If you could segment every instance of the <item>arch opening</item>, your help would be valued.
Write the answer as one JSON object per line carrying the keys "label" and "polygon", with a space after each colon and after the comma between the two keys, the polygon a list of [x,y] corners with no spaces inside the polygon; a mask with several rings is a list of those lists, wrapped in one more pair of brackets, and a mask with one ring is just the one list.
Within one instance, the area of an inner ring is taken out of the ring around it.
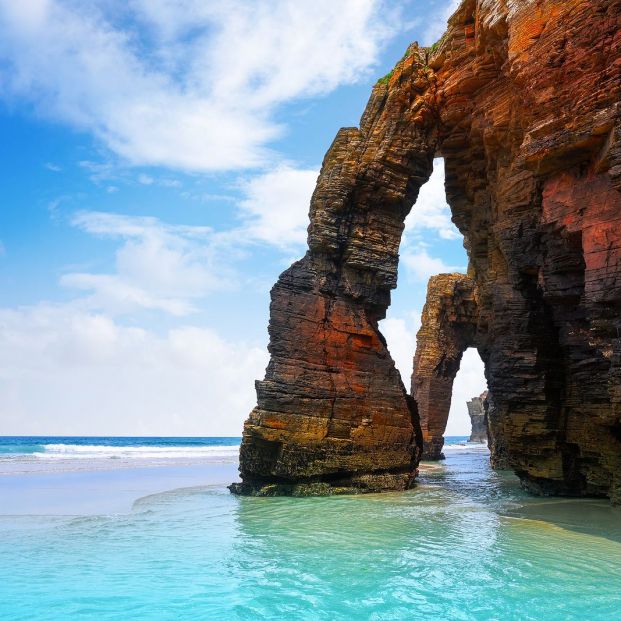
{"label": "arch opening", "polygon": [[476,348],[470,347],[463,354],[459,369],[456,374],[453,383],[449,410],[447,414],[443,435],[444,439],[444,447],[453,444],[462,444],[466,442],[474,444],[488,444],[487,405],[487,384],[484,373],[484,364]]}
{"label": "arch opening", "polygon": [[[470,422],[466,403],[487,389],[481,357],[474,348],[477,318],[474,282],[466,275],[468,259],[464,237],[453,222],[447,199],[444,158],[435,157],[431,177],[421,188],[413,210],[406,218],[400,248],[399,285],[393,293],[388,315],[381,325],[389,350],[404,381],[418,405],[424,437],[424,458],[440,459],[445,435],[471,437]],[[416,350],[413,375],[412,356]]]}

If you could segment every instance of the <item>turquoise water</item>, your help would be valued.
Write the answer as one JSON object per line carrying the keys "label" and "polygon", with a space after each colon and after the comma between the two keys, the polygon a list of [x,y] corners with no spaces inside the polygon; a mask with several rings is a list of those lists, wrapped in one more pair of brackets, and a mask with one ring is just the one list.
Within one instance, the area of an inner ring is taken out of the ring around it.
{"label": "turquoise water", "polygon": [[491,472],[485,451],[476,448],[447,451],[447,461],[423,472],[418,488],[402,494],[300,499],[286,498],[242,498],[231,496],[222,485],[175,490],[140,498],[129,513],[86,517],[0,516],[0,617],[3,621],[89,619],[106,620],[319,619],[331,620],[472,619],[621,619],[621,512],[600,501],[533,499],[523,493],[512,476]]}

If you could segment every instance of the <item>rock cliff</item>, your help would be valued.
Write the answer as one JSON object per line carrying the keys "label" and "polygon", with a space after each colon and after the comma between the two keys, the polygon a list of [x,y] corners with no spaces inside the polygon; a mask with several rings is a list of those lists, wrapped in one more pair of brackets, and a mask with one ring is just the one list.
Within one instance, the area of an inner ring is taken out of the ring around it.
{"label": "rock cliff", "polygon": [[477,397],[473,397],[467,404],[468,413],[471,421],[471,434],[468,441],[470,442],[477,443],[487,442],[487,418],[485,405],[485,401],[487,397],[487,391],[486,391]]}
{"label": "rock cliff", "polygon": [[300,493],[407,488],[413,480],[425,436],[434,445],[434,429],[421,427],[414,399],[408,397],[378,329],[396,283],[399,244],[404,219],[430,173],[434,155],[445,158],[447,199],[468,250],[472,300],[476,301],[476,322],[467,335],[484,360],[493,410],[494,434],[508,462],[529,489],[541,493],[606,496],[621,501],[621,0],[464,0],[449,22],[446,34],[429,50],[412,45],[393,71],[375,86],[359,128],[341,129],[326,156],[310,208],[309,249],[306,256],[283,274],[272,291],[270,326],[270,360],[265,379],[257,384],[258,404],[245,425],[240,458],[242,483],[233,489],[242,493]]}

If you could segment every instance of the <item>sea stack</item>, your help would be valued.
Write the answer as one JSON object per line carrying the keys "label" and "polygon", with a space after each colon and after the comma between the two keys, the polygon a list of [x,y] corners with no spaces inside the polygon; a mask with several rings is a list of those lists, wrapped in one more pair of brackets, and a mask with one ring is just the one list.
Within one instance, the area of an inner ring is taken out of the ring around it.
{"label": "sea stack", "polygon": [[487,397],[487,391],[484,391],[480,396],[472,398],[467,404],[468,413],[471,421],[471,433],[468,442],[479,443],[487,442],[487,421],[485,405],[485,401]]}

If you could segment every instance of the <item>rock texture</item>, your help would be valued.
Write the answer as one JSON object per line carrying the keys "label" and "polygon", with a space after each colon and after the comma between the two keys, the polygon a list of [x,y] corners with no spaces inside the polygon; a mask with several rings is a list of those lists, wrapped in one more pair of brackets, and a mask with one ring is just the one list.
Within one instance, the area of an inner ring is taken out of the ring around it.
{"label": "rock texture", "polygon": [[423,460],[436,460],[445,458],[442,451],[451,402],[453,382],[459,369],[463,352],[474,343],[478,315],[473,280],[462,273],[436,275],[429,280],[426,302],[422,314],[421,327],[417,335],[417,348],[414,360],[411,393],[418,406],[424,445]]}
{"label": "rock texture", "polygon": [[245,424],[239,462],[243,483],[232,488],[234,492],[258,494],[303,494],[315,492],[318,480],[329,485],[332,491],[370,491],[409,488],[423,447],[415,402],[408,396],[378,327],[390,302],[390,291],[396,286],[399,243],[405,218],[432,169],[436,131],[431,108],[423,98],[430,86],[426,70],[419,64],[410,63],[408,88],[391,90],[381,84],[372,95],[359,128],[341,129],[325,157],[310,208],[309,249],[305,257],[283,273],[271,293],[269,363],[264,381],[257,382],[258,404]]}
{"label": "rock texture", "polygon": [[487,396],[487,390],[480,395],[480,396],[472,398],[467,404],[468,413],[471,421],[471,433],[468,442],[479,443],[487,442],[487,417],[485,403]]}
{"label": "rock texture", "polygon": [[529,489],[541,493],[608,496],[621,501],[621,0],[463,0],[439,43],[427,50],[412,46],[390,74],[376,85],[358,129],[341,130],[326,157],[311,206],[308,255],[282,275],[272,293],[269,368],[257,386],[258,405],[246,423],[241,451],[241,485],[234,490],[246,493],[304,493],[304,486],[325,485],[333,489],[398,489],[410,486],[420,454],[422,437],[435,438],[430,419],[421,433],[413,400],[407,397],[378,328],[396,282],[398,247],[404,219],[430,172],[433,156],[445,157],[447,198],[456,224],[464,235],[470,261],[468,273],[477,310],[472,342],[484,360],[493,409],[493,432],[510,465]]}
{"label": "rock texture", "polygon": [[489,391],[483,405],[486,411],[487,433],[487,441],[490,454],[490,463],[493,469],[498,470],[510,470],[508,454],[500,418],[494,402],[493,396]]}

